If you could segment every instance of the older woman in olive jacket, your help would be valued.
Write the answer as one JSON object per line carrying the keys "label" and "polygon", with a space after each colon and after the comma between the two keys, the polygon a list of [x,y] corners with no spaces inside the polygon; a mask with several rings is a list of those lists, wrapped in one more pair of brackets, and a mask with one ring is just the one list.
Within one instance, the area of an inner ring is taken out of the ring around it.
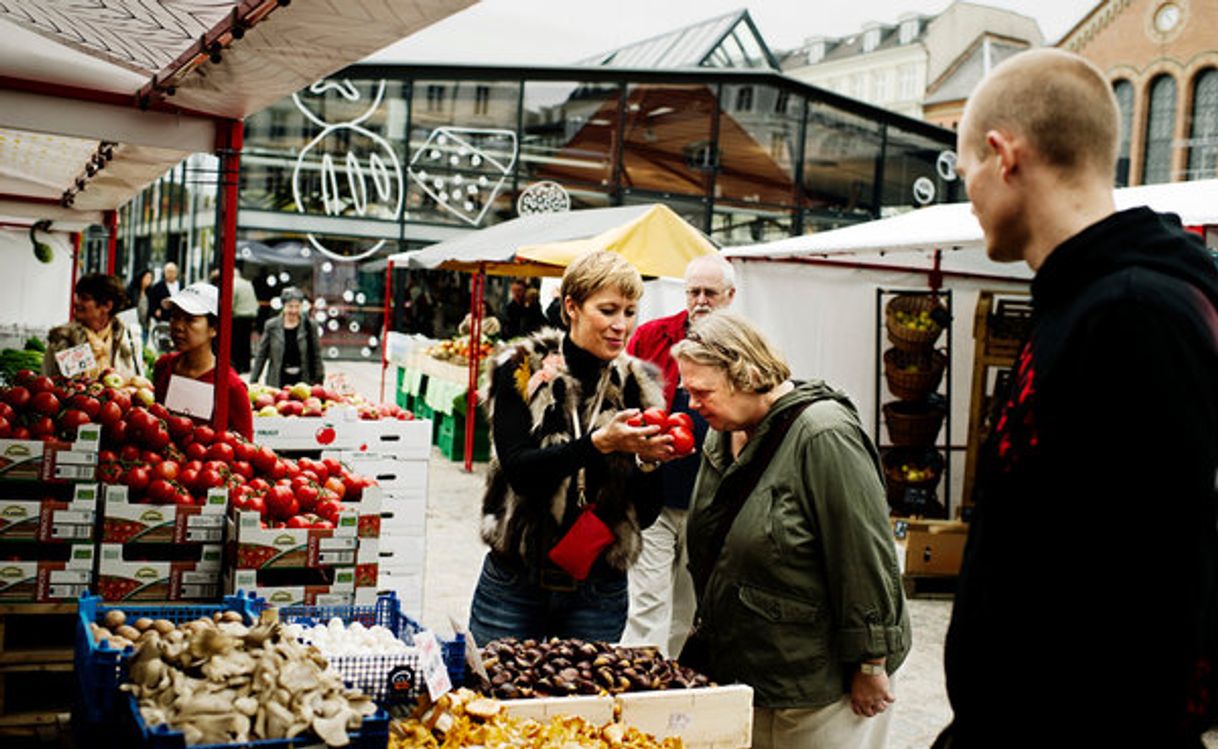
{"label": "older woman in olive jacket", "polygon": [[[259,347],[250,376],[250,382],[257,382],[266,367],[266,385],[274,387],[302,382],[319,385],[324,381],[325,369],[320,350],[320,342],[316,328],[302,313],[303,294],[298,289],[290,288],[282,292],[283,310],[281,315],[267,321],[259,343]],[[289,349],[289,341],[294,342],[293,346]]]}

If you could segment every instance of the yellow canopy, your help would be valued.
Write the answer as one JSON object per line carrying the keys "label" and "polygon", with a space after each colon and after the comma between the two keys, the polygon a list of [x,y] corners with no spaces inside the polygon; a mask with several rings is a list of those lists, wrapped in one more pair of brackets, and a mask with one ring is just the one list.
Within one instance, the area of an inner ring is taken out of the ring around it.
{"label": "yellow canopy", "polygon": [[715,254],[718,250],[704,235],[663,204],[656,204],[636,219],[589,238],[525,246],[517,249],[516,263],[529,262],[555,267],[559,272],[581,255],[596,250],[608,250],[620,253],[644,276],[682,278],[689,261],[698,256]]}

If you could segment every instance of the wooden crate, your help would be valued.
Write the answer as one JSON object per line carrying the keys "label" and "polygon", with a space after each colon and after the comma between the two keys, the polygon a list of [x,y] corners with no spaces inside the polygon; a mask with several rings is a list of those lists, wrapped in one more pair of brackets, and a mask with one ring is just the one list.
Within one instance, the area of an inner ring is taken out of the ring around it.
{"label": "wooden crate", "polygon": [[50,740],[66,729],[74,687],[73,648],[77,605],[64,603],[0,604],[0,737]]}

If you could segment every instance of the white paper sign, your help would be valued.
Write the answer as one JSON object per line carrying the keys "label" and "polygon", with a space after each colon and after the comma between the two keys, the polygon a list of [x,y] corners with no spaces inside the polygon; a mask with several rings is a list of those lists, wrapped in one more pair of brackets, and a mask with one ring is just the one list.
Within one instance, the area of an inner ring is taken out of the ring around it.
{"label": "white paper sign", "polygon": [[65,377],[71,378],[97,368],[97,364],[90,343],[85,343],[54,354],[61,374]]}
{"label": "white paper sign", "polygon": [[205,420],[211,419],[214,406],[214,388],[212,384],[176,375],[171,375],[164,406],[169,410],[173,412]]}
{"label": "white paper sign", "polygon": [[414,643],[419,650],[419,667],[423,675],[430,697],[434,701],[452,689],[452,684],[442,658],[440,645],[433,632],[421,632],[413,636]]}

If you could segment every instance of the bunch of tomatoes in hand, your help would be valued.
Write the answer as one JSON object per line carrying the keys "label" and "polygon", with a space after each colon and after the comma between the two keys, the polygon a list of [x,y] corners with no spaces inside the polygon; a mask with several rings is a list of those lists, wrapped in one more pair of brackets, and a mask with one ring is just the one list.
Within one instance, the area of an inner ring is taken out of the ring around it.
{"label": "bunch of tomatoes in hand", "polygon": [[672,439],[671,446],[678,457],[686,456],[692,453],[695,447],[695,442],[692,417],[687,413],[682,412],[668,413],[664,408],[652,407],[643,411],[640,415],[628,420],[627,424],[634,427],[651,426],[658,426],[662,428],[658,435],[669,435]]}

